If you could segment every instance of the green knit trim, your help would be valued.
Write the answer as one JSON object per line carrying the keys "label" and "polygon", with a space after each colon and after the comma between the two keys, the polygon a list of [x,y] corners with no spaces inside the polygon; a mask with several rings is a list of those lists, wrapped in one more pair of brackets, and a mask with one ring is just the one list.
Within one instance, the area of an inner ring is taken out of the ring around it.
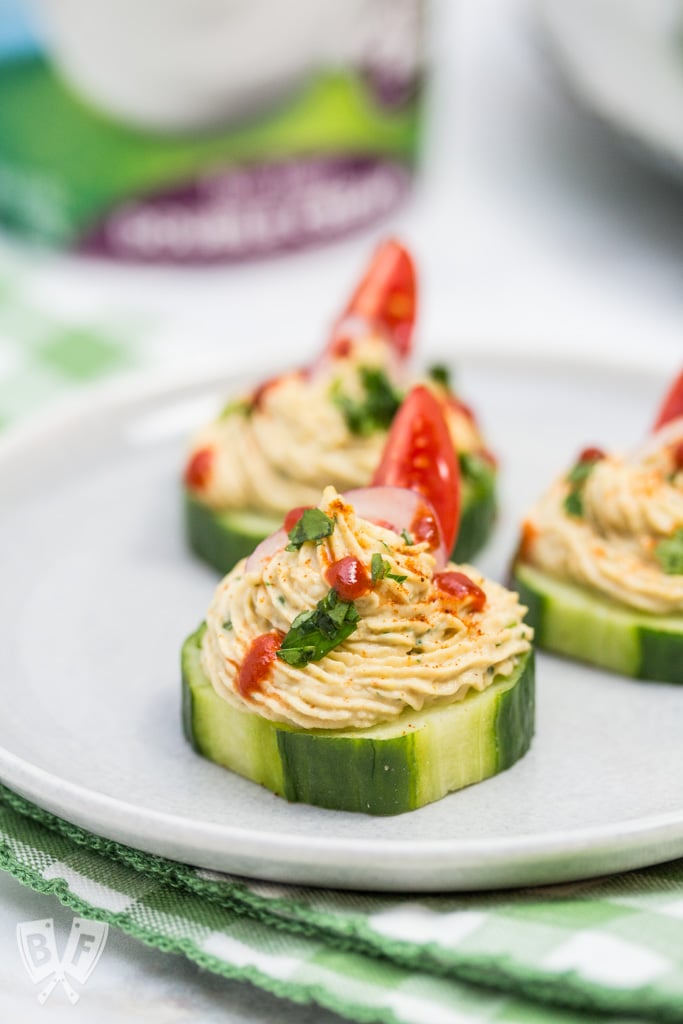
{"label": "green knit trim", "polygon": [[301,984],[274,978],[252,967],[237,967],[202,950],[189,938],[175,939],[133,921],[127,912],[114,912],[95,907],[71,892],[63,879],[46,880],[35,870],[20,863],[3,841],[0,845],[0,868],[27,887],[45,895],[55,896],[62,904],[85,918],[101,921],[118,928],[132,937],[160,951],[181,954],[205,969],[232,980],[246,981],[280,998],[286,998],[301,1005],[317,1004],[360,1024],[403,1024],[390,1009],[362,1006],[338,998],[318,984]]}
{"label": "green knit trim", "polygon": [[[474,955],[440,947],[436,943],[420,944],[380,936],[369,928],[364,916],[337,918],[333,913],[314,909],[294,900],[261,897],[243,883],[228,877],[220,881],[201,879],[193,868],[96,836],[38,807],[0,785],[0,801],[14,811],[92,851],[98,852],[176,889],[185,890],[268,927],[322,941],[341,951],[389,960],[397,966],[463,982],[551,1006],[606,1013],[646,1014],[652,1019],[675,1022],[683,1021],[683,1008],[677,995],[667,996],[649,985],[623,992],[586,980],[573,970],[553,977],[512,961],[509,956]],[[150,945],[182,953],[202,965],[226,976],[244,978],[261,987],[299,1002],[313,1000],[355,1020],[394,1020],[393,1016],[364,1016],[368,1008],[346,1008],[318,986],[301,986],[275,980],[253,969],[237,969],[197,948],[190,939],[174,940],[145,929],[125,915],[101,911],[69,893],[63,880],[47,881],[4,850],[0,865],[33,889],[56,894],[60,900],[83,914],[113,923]],[[496,897],[486,893],[483,897],[493,905]],[[468,895],[468,901],[483,898]]]}

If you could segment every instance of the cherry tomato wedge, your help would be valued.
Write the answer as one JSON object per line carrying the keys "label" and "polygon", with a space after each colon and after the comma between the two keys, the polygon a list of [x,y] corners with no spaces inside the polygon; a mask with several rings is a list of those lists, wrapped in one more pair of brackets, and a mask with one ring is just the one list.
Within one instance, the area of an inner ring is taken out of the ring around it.
{"label": "cherry tomato wedge", "polygon": [[409,253],[399,242],[390,239],[382,243],[375,252],[367,269],[342,314],[340,322],[356,317],[384,328],[387,332],[399,357],[404,360],[410,353],[417,303],[417,286],[415,266]]}
{"label": "cherry tomato wedge", "polygon": [[441,405],[429,389],[421,385],[412,389],[402,404],[392,424],[381,461],[372,481],[373,486],[394,486],[407,488],[421,494],[428,499],[438,516],[443,542],[447,551],[451,551],[457,535],[460,515],[460,477],[459,464]]}
{"label": "cherry tomato wedge", "polygon": [[683,417],[683,369],[674,381],[671,387],[667,393],[661,406],[653,430],[658,430],[664,425],[670,421],[679,417]]}

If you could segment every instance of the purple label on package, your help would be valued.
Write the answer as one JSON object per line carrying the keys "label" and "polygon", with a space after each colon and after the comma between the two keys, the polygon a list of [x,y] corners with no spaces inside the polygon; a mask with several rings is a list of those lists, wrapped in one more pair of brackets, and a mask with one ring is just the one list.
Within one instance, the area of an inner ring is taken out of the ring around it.
{"label": "purple label on package", "polygon": [[80,244],[80,250],[94,255],[122,257],[148,263],[159,262],[196,263],[254,258],[336,239],[392,211],[408,192],[411,180],[408,168],[394,160],[371,157],[310,157],[275,163],[249,165],[226,171],[168,191],[126,203],[109,213]]}

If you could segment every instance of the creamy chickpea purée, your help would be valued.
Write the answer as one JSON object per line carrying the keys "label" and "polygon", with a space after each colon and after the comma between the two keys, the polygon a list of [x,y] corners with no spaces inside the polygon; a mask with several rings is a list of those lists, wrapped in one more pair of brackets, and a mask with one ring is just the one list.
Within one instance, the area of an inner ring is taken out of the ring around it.
{"label": "creamy chickpea pur\u00e9e", "polygon": [[[440,588],[435,581],[435,560],[426,543],[410,544],[393,531],[360,518],[332,487],[326,487],[319,508],[335,520],[334,532],[320,543],[305,542],[298,551],[280,550],[254,571],[246,571],[244,559],[220,582],[209,610],[201,663],[216,692],[230,703],[273,720],[304,728],[362,728],[395,719],[406,708],[416,709],[462,699],[472,689],[482,691],[498,676],[511,674],[520,656],[529,649],[533,631],[521,621],[524,613],[516,594],[486,579],[472,567],[447,565],[445,572],[458,569],[485,592],[485,605],[480,612]],[[401,583],[384,577],[353,603],[360,617],[355,632],[320,660],[295,668],[275,657],[259,686],[243,695],[238,685],[239,669],[255,639],[270,631],[286,634],[297,615],[315,608],[331,589],[324,572],[347,556],[355,556],[369,571],[373,552],[390,562],[392,573],[407,578]]]}
{"label": "creamy chickpea pur\u00e9e", "polygon": [[[360,367],[382,369],[395,387],[404,390],[406,385],[392,361],[390,348],[381,337],[372,335],[353,342],[347,356],[338,356],[314,373],[289,372],[262,391],[260,398],[247,414],[239,405],[201,431],[193,441],[192,452],[209,447],[216,453],[212,473],[201,489],[202,501],[216,509],[240,508],[282,514],[296,506],[317,504],[323,486],[332,482],[340,491],[367,485],[379,463],[388,432],[380,428],[367,436],[354,435],[333,396],[336,392],[360,402],[364,396]],[[465,410],[454,406],[447,410],[450,431],[457,449],[463,452],[480,451],[484,444],[475,423]]]}
{"label": "creamy chickpea pur\u00e9e", "polygon": [[581,488],[582,515],[570,515],[564,507],[571,486],[566,477],[559,479],[532,510],[524,525],[520,555],[523,560],[555,576],[592,589],[617,601],[644,611],[660,614],[683,614],[683,576],[665,574],[654,553],[657,544],[683,528],[683,473],[678,469],[671,448],[666,446],[636,462],[616,454],[597,461]]}

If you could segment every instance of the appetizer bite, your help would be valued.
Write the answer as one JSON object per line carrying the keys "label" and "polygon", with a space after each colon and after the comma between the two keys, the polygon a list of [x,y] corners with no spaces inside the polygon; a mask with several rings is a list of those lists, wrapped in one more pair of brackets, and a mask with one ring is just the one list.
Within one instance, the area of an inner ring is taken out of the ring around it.
{"label": "appetizer bite", "polygon": [[630,455],[610,455],[597,448],[587,448],[532,509],[522,526],[522,535],[513,570],[514,581],[526,606],[540,646],[632,677],[683,684],[683,372],[667,394],[649,439]]}
{"label": "appetizer bite", "polygon": [[[218,418],[195,437],[185,469],[186,524],[189,543],[195,553],[224,573],[281,525],[284,515],[293,507],[316,504],[323,488],[330,483],[340,491],[368,485],[379,463],[390,426],[406,392],[416,306],[416,281],[413,263],[407,251],[394,240],[380,245],[367,271],[335,325],[326,348],[311,366],[274,377],[228,404]],[[462,479],[462,519],[454,558],[467,559],[482,546],[490,531],[495,513],[495,462],[485,445],[472,412],[451,392],[446,369],[437,366],[425,383],[444,408],[453,446],[459,457]]]}
{"label": "appetizer bite", "polygon": [[534,684],[532,634],[517,596],[470,566],[448,563],[459,523],[459,468],[441,403],[424,385],[409,393],[394,421],[373,487],[340,492],[329,485],[313,507],[293,509],[280,529],[235,566],[218,586],[205,622],[183,647],[183,716],[186,736],[199,753],[293,801],[378,815],[409,811],[508,768],[528,750],[534,730]]}

